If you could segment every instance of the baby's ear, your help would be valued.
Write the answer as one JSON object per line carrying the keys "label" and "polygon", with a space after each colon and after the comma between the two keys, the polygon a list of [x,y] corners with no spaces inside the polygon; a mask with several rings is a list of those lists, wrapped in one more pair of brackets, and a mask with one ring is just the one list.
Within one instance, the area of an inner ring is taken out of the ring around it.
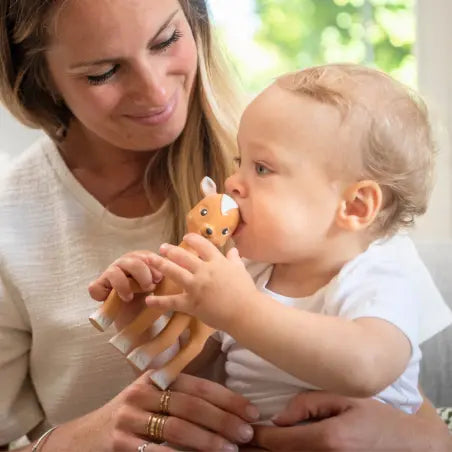
{"label": "baby's ear", "polygon": [[357,231],[364,230],[372,224],[381,208],[382,202],[382,190],[377,182],[370,180],[364,180],[351,185],[345,190],[341,201],[336,212],[336,224],[342,228],[351,231]]}

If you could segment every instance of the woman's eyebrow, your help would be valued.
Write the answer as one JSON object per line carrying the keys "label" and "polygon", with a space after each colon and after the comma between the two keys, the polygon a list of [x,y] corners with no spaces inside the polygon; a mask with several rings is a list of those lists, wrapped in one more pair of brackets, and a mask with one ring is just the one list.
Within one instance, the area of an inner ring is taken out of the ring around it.
{"label": "woman's eyebrow", "polygon": [[[103,65],[109,63],[111,63],[118,60],[119,58],[110,57],[112,58],[107,58],[98,60],[83,62],[79,62],[74,64],[69,67],[70,70],[79,68],[84,67],[99,65]],[[168,25],[179,10],[179,8],[172,13],[170,15],[167,19],[161,26],[151,39],[149,41],[148,46],[150,46],[152,42]]]}

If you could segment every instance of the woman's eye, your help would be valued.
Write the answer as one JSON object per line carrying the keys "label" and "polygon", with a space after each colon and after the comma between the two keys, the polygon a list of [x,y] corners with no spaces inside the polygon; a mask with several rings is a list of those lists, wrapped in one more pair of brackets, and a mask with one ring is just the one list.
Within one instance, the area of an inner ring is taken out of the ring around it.
{"label": "woman's eye", "polygon": [[268,168],[261,164],[260,163],[256,163],[255,166],[256,173],[259,175],[265,175],[270,173],[271,172]]}
{"label": "woman's eye", "polygon": [[110,70],[102,74],[98,75],[93,75],[87,76],[88,82],[93,85],[99,85],[104,83],[110,79],[117,71],[119,68],[119,64],[115,64]]}
{"label": "woman's eye", "polygon": [[178,30],[176,28],[170,38],[166,40],[152,46],[150,50],[157,51],[164,51],[170,47],[170,46],[176,42],[182,37],[182,33]]}
{"label": "woman's eye", "polygon": [[233,160],[234,165],[239,168],[240,168],[241,164],[241,158],[239,157],[235,157]]}

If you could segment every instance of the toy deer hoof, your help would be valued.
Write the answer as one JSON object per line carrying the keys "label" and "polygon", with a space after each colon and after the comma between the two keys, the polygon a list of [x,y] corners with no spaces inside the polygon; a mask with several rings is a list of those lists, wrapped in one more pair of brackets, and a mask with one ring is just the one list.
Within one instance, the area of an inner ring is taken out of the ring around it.
{"label": "toy deer hoof", "polygon": [[151,373],[150,377],[149,377],[155,386],[156,386],[161,390],[166,390],[174,380],[168,373],[164,368],[163,368]]}
{"label": "toy deer hoof", "polygon": [[113,319],[108,317],[104,315],[100,309],[99,309],[89,316],[89,320],[94,327],[100,331],[103,332],[113,323]]}
{"label": "toy deer hoof", "polygon": [[116,348],[124,354],[128,353],[132,347],[132,341],[126,336],[121,333],[118,333],[109,340],[109,344],[110,343]]}
{"label": "toy deer hoof", "polygon": [[148,354],[144,351],[142,347],[137,347],[139,348],[134,349],[127,357],[128,360],[137,368],[141,371],[144,371],[150,364],[153,358]]}

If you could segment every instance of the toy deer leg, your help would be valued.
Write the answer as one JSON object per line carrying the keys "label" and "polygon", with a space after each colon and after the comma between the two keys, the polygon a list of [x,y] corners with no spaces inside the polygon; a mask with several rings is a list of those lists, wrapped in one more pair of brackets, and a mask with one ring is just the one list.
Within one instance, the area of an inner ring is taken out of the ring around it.
{"label": "toy deer leg", "polygon": [[181,349],[163,368],[151,373],[150,378],[155,385],[162,390],[167,389],[169,385],[173,382],[187,365],[203,350],[205,343],[214,330],[201,322],[197,318],[192,318],[190,324],[190,337],[188,341]]}
{"label": "toy deer leg", "polygon": [[151,341],[136,348],[126,358],[140,370],[144,371],[149,365],[154,357],[168,348],[172,345],[178,342],[178,338],[189,325],[191,318],[189,315],[178,312],[175,312],[167,324]]}
{"label": "toy deer leg", "polygon": [[[89,316],[89,320],[94,327],[103,332],[112,324],[116,317],[122,305],[122,301],[114,288],[101,306],[94,313]],[[133,279],[129,278],[133,292],[136,293],[143,293],[142,289]]]}
{"label": "toy deer leg", "polygon": [[123,353],[126,354],[130,351],[132,347],[136,342],[141,334],[153,324],[164,312],[146,306],[138,315],[135,319],[118,333],[110,339],[110,343]]}

